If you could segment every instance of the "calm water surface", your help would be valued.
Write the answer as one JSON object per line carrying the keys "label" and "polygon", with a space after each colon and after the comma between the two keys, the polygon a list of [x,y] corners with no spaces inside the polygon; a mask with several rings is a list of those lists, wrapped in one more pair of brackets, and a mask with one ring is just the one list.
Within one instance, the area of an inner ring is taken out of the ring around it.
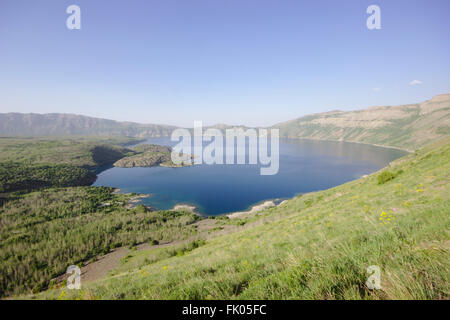
{"label": "calm water surface", "polygon": [[[111,168],[99,173],[95,186],[108,186],[120,188],[122,192],[148,193],[152,195],[141,202],[159,209],[169,209],[179,203],[195,205],[200,213],[214,215],[244,210],[257,203],[267,199],[288,198],[303,193],[327,189],[371,173],[385,166],[391,161],[406,154],[404,151],[354,143],[281,139],[280,144],[280,162],[278,174],[271,176],[260,176],[260,165],[198,165],[180,168],[153,167],[149,168]],[[173,146],[169,138],[153,138],[145,142]]]}

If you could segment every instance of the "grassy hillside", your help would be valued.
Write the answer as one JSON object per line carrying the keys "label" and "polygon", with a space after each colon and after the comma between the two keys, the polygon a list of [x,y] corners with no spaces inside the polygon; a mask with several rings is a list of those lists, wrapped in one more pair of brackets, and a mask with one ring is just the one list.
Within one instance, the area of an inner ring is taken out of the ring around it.
{"label": "grassy hillside", "polygon": [[311,115],[279,124],[273,127],[280,129],[280,136],[291,138],[301,138],[325,140],[332,140],[368,143],[401,148],[407,150],[415,150],[431,142],[450,135],[450,94],[436,96],[432,99],[421,103],[408,105],[376,107],[351,112],[335,111]]}
{"label": "grassy hillside", "polygon": [[128,144],[139,141],[133,138],[120,137],[110,138],[55,138],[51,139],[45,138],[12,138],[0,137],[0,202],[5,198],[1,193],[23,190],[36,190],[47,187],[57,187],[84,186],[92,184],[97,177],[91,170],[110,164],[126,156],[137,153],[120,145]]}
{"label": "grassy hillside", "polygon": [[0,137],[0,163],[6,163],[10,162],[33,165],[40,164],[48,165],[63,164],[87,168],[94,168],[112,163],[126,155],[130,154],[130,150],[123,146],[127,144],[139,141],[134,138],[124,137],[105,138],[99,137],[91,138],[87,137],[55,138],[16,138]]}
{"label": "grassy hillside", "polygon": [[[36,298],[88,299],[257,299],[449,299],[450,229],[449,209],[450,205],[450,138],[395,161],[388,168],[364,178],[327,190],[308,194],[290,200],[283,204],[237,220],[216,219],[217,228],[230,222],[241,226],[241,231],[212,238],[205,245],[178,256],[169,255],[162,249],[142,251],[130,256],[127,263],[118,268],[115,275],[92,283],[85,284],[82,290],[57,289],[42,293]],[[365,285],[368,266],[377,265],[381,270],[381,290],[369,291]]]}
{"label": "grassy hillside", "polygon": [[147,124],[147,125],[129,122],[122,122],[79,115],[54,113],[50,114],[44,114],[0,113],[0,135],[9,136],[108,136],[122,136],[145,137],[150,137],[169,136],[174,128],[170,126],[162,125]]}

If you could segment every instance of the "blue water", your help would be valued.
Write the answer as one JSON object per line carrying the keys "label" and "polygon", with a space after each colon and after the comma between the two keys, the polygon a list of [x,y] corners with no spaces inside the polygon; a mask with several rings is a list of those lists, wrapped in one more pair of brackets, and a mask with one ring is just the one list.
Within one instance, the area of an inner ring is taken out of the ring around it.
{"label": "blue water", "polygon": [[[169,209],[180,203],[195,205],[198,212],[208,215],[217,215],[246,209],[264,200],[288,198],[303,193],[327,189],[371,173],[385,166],[391,161],[406,154],[403,151],[355,143],[281,139],[280,144],[280,162],[278,174],[271,176],[260,176],[260,165],[197,165],[189,167],[175,168],[160,167],[142,168],[110,168],[100,173],[94,185],[120,188],[122,192],[131,192],[152,194],[149,198],[143,199],[143,203],[158,209]],[[154,138],[144,142],[173,146],[173,142],[166,138]]]}

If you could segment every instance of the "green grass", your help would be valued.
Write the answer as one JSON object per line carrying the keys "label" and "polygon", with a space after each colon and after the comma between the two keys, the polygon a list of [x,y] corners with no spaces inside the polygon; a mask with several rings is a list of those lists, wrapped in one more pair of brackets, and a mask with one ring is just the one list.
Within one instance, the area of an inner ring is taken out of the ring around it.
{"label": "green grass", "polygon": [[140,269],[152,263],[166,259],[175,256],[182,256],[191,251],[206,244],[206,241],[202,239],[197,239],[199,240],[195,240],[165,247],[159,247],[151,250],[139,251],[135,251],[121,260],[121,265],[112,272],[112,274],[119,274],[123,272],[127,272],[136,268]]}
{"label": "green grass", "polygon": [[[449,299],[450,238],[449,197],[450,167],[450,140],[443,141],[393,162],[386,170],[403,173],[380,185],[378,181],[379,172],[352,182],[327,190],[297,197],[278,207],[268,209],[247,217],[241,231],[211,239],[204,245],[179,256],[171,256],[164,250],[149,249],[131,257],[110,277],[85,285],[81,291],[60,289],[44,292],[34,298],[103,299]],[[366,286],[367,268],[375,264],[381,268],[381,290],[370,291]]]}

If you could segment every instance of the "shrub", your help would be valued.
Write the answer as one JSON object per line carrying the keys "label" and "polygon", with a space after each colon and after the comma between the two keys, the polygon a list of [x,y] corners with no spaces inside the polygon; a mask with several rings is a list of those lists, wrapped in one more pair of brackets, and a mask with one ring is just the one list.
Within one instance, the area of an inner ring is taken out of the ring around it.
{"label": "shrub", "polygon": [[181,247],[176,249],[172,249],[168,251],[169,255],[174,256],[182,256],[186,253],[191,251],[202,246],[206,244],[206,241],[202,239],[201,239],[190,242],[189,244],[186,244]]}
{"label": "shrub", "polygon": [[221,220],[229,220],[229,217],[226,215],[220,215],[213,218],[216,218],[214,219]]}
{"label": "shrub", "polygon": [[383,184],[395,178],[395,174],[387,170],[384,171],[378,175],[377,180],[379,185]]}
{"label": "shrub", "polygon": [[312,206],[314,202],[314,199],[308,199],[304,201],[306,208],[308,208]]}
{"label": "shrub", "polygon": [[145,205],[141,204],[137,205],[135,209],[137,211],[135,212],[141,213],[145,213],[149,211]]}
{"label": "shrub", "polygon": [[377,178],[378,182],[379,185],[383,184],[391,180],[392,180],[404,172],[402,169],[401,169],[394,173],[390,171],[386,170],[379,174]]}
{"label": "shrub", "polygon": [[128,248],[131,249],[137,245],[137,241],[134,239],[129,243]]}

